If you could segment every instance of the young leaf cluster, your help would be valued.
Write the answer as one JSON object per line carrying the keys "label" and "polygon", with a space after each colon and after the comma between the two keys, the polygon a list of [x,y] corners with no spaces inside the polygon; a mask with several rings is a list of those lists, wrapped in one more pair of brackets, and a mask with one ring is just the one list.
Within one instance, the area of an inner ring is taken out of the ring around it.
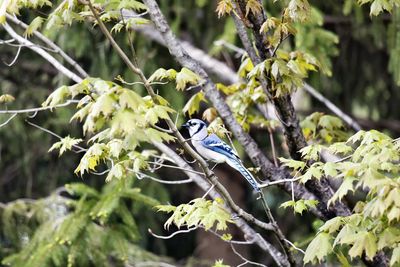
{"label": "young leaf cluster", "polygon": [[[80,83],[70,86],[63,86],[54,91],[42,105],[51,107],[63,102],[67,99],[83,95],[77,106],[78,110],[72,118],[83,122],[83,134],[95,134],[89,141],[90,146],[86,151],[75,171],[81,175],[89,171],[95,171],[99,164],[106,161],[112,163],[106,180],[111,181],[114,177],[120,179],[126,176],[128,171],[137,172],[148,167],[147,160],[154,152],[147,150],[137,151],[141,143],[145,142],[150,143],[154,141],[170,141],[175,139],[170,135],[153,127],[160,120],[167,118],[174,110],[169,107],[167,101],[158,95],[161,104],[155,104],[149,96],[142,97],[132,90],[122,87],[115,83],[95,78],[89,78]],[[51,148],[61,148],[60,153],[72,146],[76,141],[67,138],[56,144]]]}
{"label": "young leaf cluster", "polygon": [[179,228],[183,226],[192,227],[197,227],[201,226],[208,230],[215,226],[215,230],[220,230],[222,231],[227,229],[227,223],[232,223],[231,217],[230,213],[225,210],[223,206],[223,201],[220,199],[216,199],[212,201],[201,198],[197,198],[192,200],[187,204],[180,204],[179,206],[165,205],[159,205],[155,207],[160,211],[168,213],[172,213],[169,219],[165,222],[164,227],[168,229],[172,223]]}
{"label": "young leaf cluster", "polygon": [[[353,214],[347,217],[336,217],[323,225],[314,240],[308,246],[304,260],[306,262],[322,261],[329,254],[339,251],[353,259],[366,255],[367,259],[372,259],[380,250],[392,251],[391,262],[391,267],[400,262],[398,252],[400,244],[398,225],[400,218],[400,168],[398,164],[400,157],[400,145],[399,141],[375,130],[361,131],[352,136],[345,142],[339,142],[326,146],[320,144],[308,146],[301,151],[304,159],[315,161],[307,169],[301,177],[301,182],[305,182],[311,179],[318,179],[323,176],[329,176],[335,179],[341,179],[341,184],[327,205],[341,200],[352,192],[356,192],[362,196],[355,206]],[[343,156],[343,160],[335,162],[319,162],[319,155],[322,149]],[[305,166],[296,161],[286,160],[285,165],[296,170],[302,170]],[[323,250],[316,244],[324,244]]]}
{"label": "young leaf cluster", "polygon": [[300,124],[304,135],[307,140],[313,140],[313,142],[319,141],[318,142],[330,144],[345,141],[349,136],[349,132],[345,131],[345,127],[342,121],[338,118],[334,116],[330,115],[326,115],[319,112],[315,112],[305,118]]}

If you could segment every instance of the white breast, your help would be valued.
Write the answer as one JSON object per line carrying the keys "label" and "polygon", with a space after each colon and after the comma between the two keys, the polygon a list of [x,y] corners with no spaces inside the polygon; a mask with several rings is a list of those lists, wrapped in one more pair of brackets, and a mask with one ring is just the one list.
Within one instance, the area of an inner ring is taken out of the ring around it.
{"label": "white breast", "polygon": [[208,160],[210,160],[214,162],[221,163],[226,162],[227,158],[225,155],[218,153],[206,148],[201,145],[200,141],[192,140],[192,143],[195,148],[200,155],[204,158]]}

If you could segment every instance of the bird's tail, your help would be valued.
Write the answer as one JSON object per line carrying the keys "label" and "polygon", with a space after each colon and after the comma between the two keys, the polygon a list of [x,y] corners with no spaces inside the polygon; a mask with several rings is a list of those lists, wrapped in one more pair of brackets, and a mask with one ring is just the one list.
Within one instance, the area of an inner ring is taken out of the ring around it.
{"label": "bird's tail", "polygon": [[261,192],[261,190],[258,183],[251,173],[244,167],[241,161],[231,159],[226,162],[230,165],[230,166],[238,171],[243,175],[253,188],[255,190],[258,192]]}

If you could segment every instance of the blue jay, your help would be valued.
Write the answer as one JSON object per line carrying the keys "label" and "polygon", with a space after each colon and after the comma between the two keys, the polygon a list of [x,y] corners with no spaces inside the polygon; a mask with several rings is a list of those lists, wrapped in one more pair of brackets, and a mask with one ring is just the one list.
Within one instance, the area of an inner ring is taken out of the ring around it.
{"label": "blue jay", "polygon": [[201,120],[197,119],[191,119],[181,126],[188,128],[191,139],[192,144],[200,155],[206,159],[217,163],[226,163],[241,173],[255,190],[260,193],[261,191],[257,182],[250,172],[244,167],[242,162],[239,157],[232,148],[220,139],[217,135],[213,134],[209,135],[207,130],[206,123]]}

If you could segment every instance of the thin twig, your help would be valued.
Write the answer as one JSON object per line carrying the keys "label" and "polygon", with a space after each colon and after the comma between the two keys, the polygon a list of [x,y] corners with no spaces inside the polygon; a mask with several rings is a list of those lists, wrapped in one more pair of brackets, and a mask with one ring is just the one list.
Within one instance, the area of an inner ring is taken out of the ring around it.
{"label": "thin twig", "polygon": [[197,229],[198,229],[197,225],[196,227],[189,228],[184,230],[179,230],[167,236],[158,235],[152,232],[152,231],[149,227],[148,231],[151,235],[159,239],[165,239],[163,240],[169,239],[179,234],[192,232],[193,231]]}
{"label": "thin twig", "polygon": [[178,180],[172,181],[164,180],[157,178],[154,177],[144,173],[136,171],[130,168],[127,168],[128,171],[135,173],[138,177],[138,179],[148,178],[154,181],[165,184],[175,184],[173,185],[180,184],[185,184],[193,182],[194,181],[190,178],[182,180]]}
{"label": "thin twig", "polygon": [[10,36],[16,40],[22,45],[26,46],[41,56],[50,63],[59,71],[66,76],[72,80],[78,83],[82,81],[82,78],[81,78],[77,75],[65,67],[56,59],[51,55],[43,49],[34,45],[32,42],[24,38],[18,34],[6,23],[5,22],[2,26],[10,35]]}
{"label": "thin twig", "polygon": [[292,246],[295,250],[300,251],[304,256],[305,252],[305,251],[300,248],[299,248],[292,243],[292,242],[287,239],[285,239],[285,243],[286,242]]}
{"label": "thin twig", "polygon": [[244,261],[244,262],[238,265],[237,267],[242,266],[246,264],[250,264],[263,267],[267,267],[266,265],[249,260],[239,253],[234,247],[233,243],[230,243],[230,245],[232,249],[232,251]]}
{"label": "thin twig", "polygon": [[272,152],[273,160],[275,167],[278,167],[279,166],[277,160],[276,150],[274,141],[274,137],[272,131],[270,127],[268,127],[269,137],[270,139]]}
{"label": "thin twig", "polygon": [[[41,130],[54,136],[61,140],[62,139],[64,139],[61,136],[50,130],[40,126],[34,123],[27,120],[25,120],[28,124],[36,128]],[[80,151],[76,153],[79,153],[81,151],[86,151],[88,150],[78,145],[75,144],[71,146],[80,150]]]}
{"label": "thin twig", "polygon": [[8,124],[12,119],[18,115],[19,114],[15,113],[11,115],[4,123],[0,124],[0,128]]}
{"label": "thin twig", "polygon": [[50,110],[51,110],[55,108],[64,107],[77,102],[74,100],[69,100],[64,103],[58,104],[53,106],[41,107],[24,109],[14,110],[8,110],[10,109],[4,110],[0,110],[0,114],[10,114],[33,113],[41,111]]}
{"label": "thin twig", "polygon": [[[45,36],[39,32],[35,30],[34,32],[33,30],[33,35],[35,36],[47,45],[51,47],[54,51],[56,53],[57,53],[66,60],[69,64],[73,66],[78,73],[83,77],[87,77],[88,75],[84,69],[74,60],[68,55],[58,46],[53,42]],[[7,20],[9,20],[25,29],[25,31],[28,27],[28,25],[21,21],[16,17],[8,14],[6,13]]]}
{"label": "thin twig", "polygon": [[211,191],[212,190],[214,189],[215,185],[211,185],[210,187],[205,193],[202,197],[204,199]]}
{"label": "thin twig", "polygon": [[187,169],[184,169],[178,166],[177,166],[166,164],[161,163],[157,162],[152,162],[152,164],[155,164],[159,166],[164,167],[170,168],[177,169],[181,170],[185,172],[189,172],[196,173],[196,174],[204,176],[205,174],[201,172],[191,170]]}
{"label": "thin twig", "polygon": [[8,67],[12,67],[10,66],[14,65],[18,58],[22,49],[22,46],[19,46],[16,54],[14,58],[11,62],[12,63],[7,63],[3,61]]}
{"label": "thin twig", "polygon": [[293,182],[300,180],[302,177],[296,177],[298,178],[288,179],[277,180],[275,181],[269,182],[262,184],[259,185],[260,188],[264,188],[269,186],[278,184],[282,183]]}

